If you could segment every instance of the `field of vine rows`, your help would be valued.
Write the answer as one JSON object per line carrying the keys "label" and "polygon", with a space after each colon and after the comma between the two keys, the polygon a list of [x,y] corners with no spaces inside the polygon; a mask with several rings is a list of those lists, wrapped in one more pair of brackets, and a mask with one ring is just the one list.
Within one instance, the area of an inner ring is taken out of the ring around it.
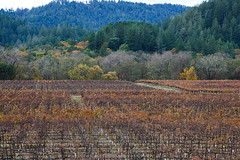
{"label": "field of vine rows", "polygon": [[0,159],[115,159],[131,160],[136,159],[203,159],[229,159],[236,160],[240,159],[240,81],[149,81],[143,80],[138,83],[150,83],[156,85],[164,85],[181,89],[181,92],[160,90],[130,82],[122,81],[78,81],[63,80],[59,81],[0,81]]}

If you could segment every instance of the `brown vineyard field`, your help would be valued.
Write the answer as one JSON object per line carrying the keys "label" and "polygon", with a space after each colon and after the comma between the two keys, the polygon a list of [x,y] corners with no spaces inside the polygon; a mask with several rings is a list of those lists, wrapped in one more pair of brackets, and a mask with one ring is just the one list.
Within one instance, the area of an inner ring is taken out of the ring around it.
{"label": "brown vineyard field", "polygon": [[[150,81],[142,80],[141,83],[151,83],[159,85],[166,85],[184,89],[185,91],[181,92],[168,91],[137,85],[134,83],[123,81],[76,81],[63,80],[59,81],[0,81],[0,159],[122,159],[196,159],[240,159],[240,104],[239,81]],[[203,92],[188,92],[185,90],[193,91],[205,91]]]}

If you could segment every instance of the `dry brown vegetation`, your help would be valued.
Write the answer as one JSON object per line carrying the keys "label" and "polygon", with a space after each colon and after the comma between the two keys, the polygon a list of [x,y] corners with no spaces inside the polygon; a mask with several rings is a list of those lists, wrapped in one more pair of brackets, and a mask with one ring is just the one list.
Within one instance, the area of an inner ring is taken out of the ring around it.
{"label": "dry brown vegetation", "polygon": [[[219,92],[214,93],[208,92],[168,92],[147,87],[135,85],[134,83],[119,81],[0,81],[0,159],[104,159],[162,159],[166,158],[171,159],[240,159],[240,107],[240,98],[237,92],[228,93],[230,88],[240,84],[235,81],[227,81],[229,85]],[[196,81],[204,88],[211,85],[206,82]],[[185,81],[185,84],[190,83],[189,85],[196,82],[189,81]],[[220,84],[225,81],[219,81]]]}

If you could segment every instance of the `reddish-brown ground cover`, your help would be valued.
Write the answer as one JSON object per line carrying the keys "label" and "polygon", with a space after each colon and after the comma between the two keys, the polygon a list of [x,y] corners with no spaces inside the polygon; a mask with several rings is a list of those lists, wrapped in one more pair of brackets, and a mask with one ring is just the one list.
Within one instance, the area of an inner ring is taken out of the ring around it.
{"label": "reddish-brown ground cover", "polygon": [[[230,84],[223,90],[214,93],[210,92],[198,92],[194,93],[188,92],[169,92],[136,85],[134,83],[119,81],[0,81],[0,159],[145,159],[240,159],[240,94],[230,88],[234,84]],[[207,87],[202,83],[202,88]]]}

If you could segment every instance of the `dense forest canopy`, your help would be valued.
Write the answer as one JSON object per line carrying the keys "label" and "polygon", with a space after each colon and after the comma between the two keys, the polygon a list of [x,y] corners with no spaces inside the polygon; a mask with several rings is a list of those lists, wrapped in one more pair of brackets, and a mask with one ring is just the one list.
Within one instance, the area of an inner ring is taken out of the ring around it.
{"label": "dense forest canopy", "polygon": [[38,27],[30,25],[26,22],[18,18],[14,18],[3,14],[0,14],[0,41],[1,45],[6,46],[24,46],[28,48],[32,48],[37,47],[48,44],[49,45],[53,46],[60,42],[60,41],[65,40],[72,39],[78,41],[87,40],[88,35],[89,31],[85,29],[80,26],[73,25],[69,25],[65,22],[64,22],[60,25],[52,27],[45,27],[45,25]]}
{"label": "dense forest canopy", "polygon": [[166,47],[168,50],[174,46],[182,50],[189,50],[206,54],[211,54],[217,51],[225,52],[226,53],[230,53],[233,48],[237,48],[240,44],[240,0],[210,0],[210,1],[202,3],[199,7],[195,7],[191,9],[186,11],[183,15],[178,15],[166,25],[162,26],[160,29],[160,36],[159,40],[164,43],[162,43],[160,48]]}
{"label": "dense forest canopy", "polygon": [[17,43],[20,43],[25,42],[28,36],[31,36],[37,33],[37,29],[24,21],[20,19],[16,19],[12,17],[2,14],[0,14],[0,45],[4,45],[9,44],[13,45]]}
{"label": "dense forest canopy", "polygon": [[171,17],[183,12],[190,7],[179,5],[165,4],[161,4],[149,5],[142,3],[136,3],[121,1],[116,2],[114,1],[103,1],[91,0],[87,4],[80,2],[64,0],[55,0],[47,5],[35,8],[30,9],[18,9],[15,11],[10,10],[6,11],[2,10],[1,12],[15,17],[23,19],[29,23],[36,26],[40,26],[43,24],[47,27],[52,26],[50,27],[56,26],[65,22],[68,24],[73,24],[77,25],[84,26],[89,29],[91,28],[96,31],[101,27],[110,23],[110,22],[115,23],[121,21],[136,21],[140,22],[144,21],[150,23],[156,23],[165,19]]}
{"label": "dense forest canopy", "polygon": [[[48,15],[48,11],[55,11],[49,8],[50,6],[59,5],[59,6],[52,7],[59,11],[63,11],[62,7],[65,7],[66,11],[72,12],[74,10],[67,7],[79,6],[77,5],[91,6],[95,4],[96,10],[102,7],[111,8],[110,6],[126,6],[135,6],[156,7],[155,5],[148,5],[139,3],[119,2],[111,2],[101,1],[103,2],[92,1],[88,4],[84,4],[79,2],[58,1],[54,1],[47,5],[42,7],[34,8],[25,13],[29,15],[25,17],[34,17],[35,13],[30,13],[35,10],[43,10],[36,15],[45,14],[43,15],[55,17],[59,22],[45,17],[46,21],[51,20],[53,25],[54,24],[58,25],[51,28],[48,24],[44,25],[45,20],[37,19],[40,26],[31,26],[26,22],[1,15],[1,27],[0,40],[2,44],[7,44],[11,45],[24,43],[29,47],[39,46],[47,44],[52,45],[56,45],[58,42],[70,39],[78,41],[84,41],[89,40],[89,49],[94,50],[98,52],[101,48],[103,44],[113,50],[118,50],[121,45],[126,44],[129,50],[135,51],[160,52],[173,49],[191,51],[201,53],[205,55],[214,53],[218,51],[231,54],[234,57],[233,49],[239,48],[240,42],[240,23],[239,25],[240,17],[240,11],[239,7],[240,2],[236,0],[210,0],[212,1],[202,3],[200,6],[189,9],[185,13],[178,15],[171,19],[166,19],[154,24],[143,22],[121,21],[103,26],[96,32],[87,30],[80,25],[70,24],[69,21],[63,22],[57,11]],[[9,12],[9,14],[16,14],[22,12],[20,15],[25,15],[24,10],[18,10],[15,12]],[[135,7],[138,9],[131,9],[140,15],[139,7]],[[105,20],[98,18],[98,24]],[[140,20],[139,16],[134,18]],[[106,9],[101,13],[105,13]],[[49,9],[44,10],[45,7]],[[78,17],[80,14],[76,14]],[[70,20],[72,18],[66,18]],[[76,18],[82,20],[82,18]],[[146,9],[141,10],[146,11]],[[156,13],[161,13],[156,11]]]}

